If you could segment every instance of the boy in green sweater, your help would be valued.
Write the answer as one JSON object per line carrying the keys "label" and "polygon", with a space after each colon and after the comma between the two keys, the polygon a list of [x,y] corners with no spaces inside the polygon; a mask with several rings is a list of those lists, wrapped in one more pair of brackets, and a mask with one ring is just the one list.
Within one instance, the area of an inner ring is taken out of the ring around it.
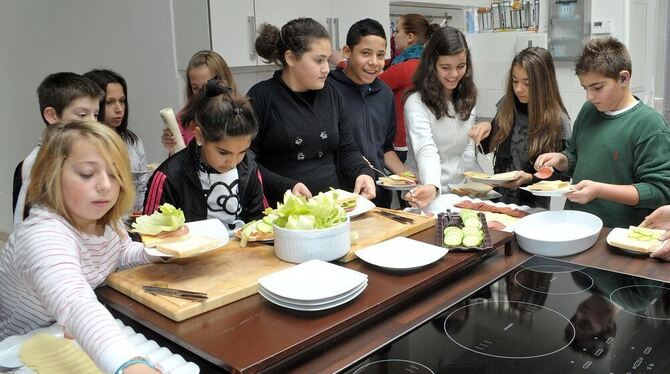
{"label": "boy in green sweater", "polygon": [[575,121],[571,138],[567,142],[565,151],[558,153],[541,154],[536,160],[535,167],[549,166],[572,177],[575,190],[566,194],[567,200],[565,208],[589,212],[601,218],[606,227],[626,227],[640,224],[653,208],[670,203],[670,130],[662,116],[633,96],[630,87],[632,69],[630,56],[625,46],[614,37],[591,39],[576,60],[575,70],[588,100],[583,106]]}

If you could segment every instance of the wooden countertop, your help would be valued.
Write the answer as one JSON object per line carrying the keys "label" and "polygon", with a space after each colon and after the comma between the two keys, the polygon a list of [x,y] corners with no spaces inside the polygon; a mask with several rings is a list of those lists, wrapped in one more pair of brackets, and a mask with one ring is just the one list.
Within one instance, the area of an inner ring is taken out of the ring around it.
{"label": "wooden countertop", "polygon": [[[297,312],[274,306],[256,294],[225,306],[181,322],[175,322],[107,286],[96,290],[99,299],[124,320],[134,321],[136,326],[143,327],[174,343],[172,348],[188,350],[206,362],[208,366],[235,372],[256,372],[291,361],[309,352],[317,351],[318,347],[352,331],[357,331],[387,314],[394,309],[402,308],[419,295],[430,291],[463,270],[481,261],[484,257],[496,254],[497,249],[483,253],[451,253],[435,264],[421,271],[402,273],[378,270],[358,260],[343,266],[368,273],[368,286],[365,292],[351,302],[340,307],[322,312]],[[435,228],[430,228],[412,236],[412,238],[434,244],[436,237]],[[492,242],[498,247],[511,242],[512,234],[492,231]]]}

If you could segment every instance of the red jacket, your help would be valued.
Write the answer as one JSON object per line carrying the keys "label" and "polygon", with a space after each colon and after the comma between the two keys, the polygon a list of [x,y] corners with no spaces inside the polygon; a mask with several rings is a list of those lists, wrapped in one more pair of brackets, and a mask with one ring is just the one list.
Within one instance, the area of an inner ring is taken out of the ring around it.
{"label": "red jacket", "polygon": [[419,65],[420,59],[411,59],[398,64],[392,65],[378,77],[387,84],[392,90],[394,94],[396,117],[396,135],[394,141],[394,147],[407,147],[405,126],[404,121],[404,102],[403,97],[406,91],[412,88],[412,78]]}

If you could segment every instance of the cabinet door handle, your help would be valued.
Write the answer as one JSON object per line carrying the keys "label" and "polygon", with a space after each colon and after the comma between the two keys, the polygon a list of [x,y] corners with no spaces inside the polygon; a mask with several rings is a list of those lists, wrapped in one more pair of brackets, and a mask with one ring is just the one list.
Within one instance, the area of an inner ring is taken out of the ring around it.
{"label": "cabinet door handle", "polygon": [[327,30],[332,40],[334,36],[333,33],[333,18],[328,17],[327,19],[326,17]]}
{"label": "cabinet door handle", "polygon": [[340,48],[340,43],[339,24],[339,18],[333,18],[333,22],[335,30],[335,45],[337,50],[341,49]]}
{"label": "cabinet door handle", "polygon": [[256,60],[257,55],[255,50],[256,28],[255,16],[248,16],[249,38],[250,38],[249,42],[251,53],[250,51],[249,57],[252,62]]}

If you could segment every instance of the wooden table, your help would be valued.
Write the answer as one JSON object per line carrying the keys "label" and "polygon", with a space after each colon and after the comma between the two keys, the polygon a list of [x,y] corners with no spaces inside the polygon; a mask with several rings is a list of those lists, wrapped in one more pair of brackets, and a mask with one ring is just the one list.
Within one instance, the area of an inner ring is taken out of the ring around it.
{"label": "wooden table", "polygon": [[[188,358],[209,367],[237,372],[257,372],[278,365],[285,365],[308,353],[317,351],[319,347],[348,333],[362,329],[370,323],[382,318],[395,309],[402,309],[423,293],[430,293],[434,288],[444,285],[447,280],[456,277],[459,272],[480,262],[486,257],[496,254],[499,250],[495,249],[481,253],[451,253],[430,267],[414,272],[390,272],[377,269],[357,260],[343,266],[368,274],[368,287],[363,294],[344,306],[321,312],[297,312],[274,306],[256,294],[225,306],[181,322],[174,322],[111,288],[103,287],[96,291],[101,301],[109,307],[118,317],[140,329],[153,331],[159,336],[151,336],[162,343],[174,342],[167,346],[181,352],[185,350],[194,354]],[[511,243],[512,234],[497,232],[492,232],[492,242],[497,248]],[[434,243],[436,239],[435,229],[431,228],[414,235],[414,239]]]}

